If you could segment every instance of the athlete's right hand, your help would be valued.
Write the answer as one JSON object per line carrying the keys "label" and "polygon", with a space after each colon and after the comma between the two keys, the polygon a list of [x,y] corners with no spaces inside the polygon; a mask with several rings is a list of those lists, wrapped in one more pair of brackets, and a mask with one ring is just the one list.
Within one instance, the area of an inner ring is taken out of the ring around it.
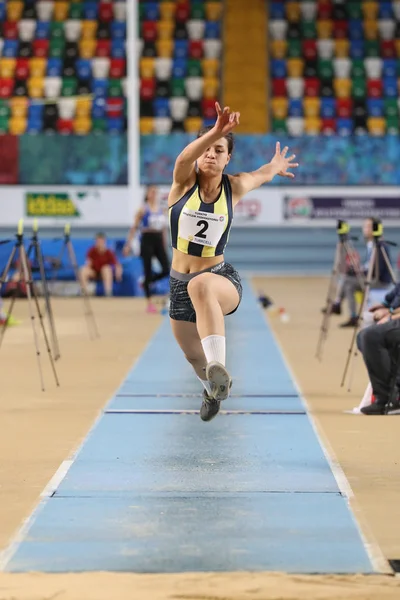
{"label": "athlete's right hand", "polygon": [[217,114],[217,120],[215,124],[214,129],[219,132],[224,136],[231,132],[239,124],[240,118],[240,112],[231,112],[230,107],[225,107],[222,111],[222,109],[218,102],[216,102],[215,106]]}

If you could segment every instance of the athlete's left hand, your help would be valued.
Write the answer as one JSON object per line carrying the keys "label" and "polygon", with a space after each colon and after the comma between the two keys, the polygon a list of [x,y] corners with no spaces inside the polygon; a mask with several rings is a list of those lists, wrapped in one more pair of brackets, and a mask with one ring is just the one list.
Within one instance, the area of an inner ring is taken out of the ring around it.
{"label": "athlete's left hand", "polygon": [[273,167],[277,175],[284,177],[290,178],[294,178],[294,174],[288,171],[288,169],[297,168],[300,164],[292,162],[295,158],[295,153],[289,157],[285,157],[288,151],[287,145],[281,152],[280,142],[276,142],[276,150],[275,154],[270,163]]}

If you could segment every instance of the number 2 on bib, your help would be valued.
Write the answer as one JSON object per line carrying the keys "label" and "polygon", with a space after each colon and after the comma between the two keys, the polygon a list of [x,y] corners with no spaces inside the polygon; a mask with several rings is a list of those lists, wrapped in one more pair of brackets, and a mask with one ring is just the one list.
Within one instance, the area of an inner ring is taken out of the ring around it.
{"label": "number 2 on bib", "polygon": [[208,237],[205,234],[205,233],[208,229],[209,225],[207,221],[203,220],[201,220],[197,222],[197,227],[202,227],[195,235],[195,237],[205,239]]}

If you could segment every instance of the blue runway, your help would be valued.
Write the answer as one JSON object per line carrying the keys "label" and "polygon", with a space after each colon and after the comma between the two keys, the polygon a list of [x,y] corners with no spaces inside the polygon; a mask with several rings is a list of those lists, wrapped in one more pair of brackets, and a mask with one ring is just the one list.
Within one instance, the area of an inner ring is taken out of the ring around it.
{"label": "blue runway", "polygon": [[243,302],[238,312],[227,320],[228,364],[234,375],[232,397],[224,403],[222,413],[211,423],[202,423],[198,414],[201,398],[199,384],[172,337],[168,320],[164,320],[159,330],[90,433],[76,459],[55,492],[37,510],[23,539],[16,547],[5,569],[14,572],[28,571],[61,572],[99,570],[156,573],[195,571],[271,570],[293,573],[373,573],[374,569],[352,514],[328,463],[300,397],[249,286],[245,282]]}

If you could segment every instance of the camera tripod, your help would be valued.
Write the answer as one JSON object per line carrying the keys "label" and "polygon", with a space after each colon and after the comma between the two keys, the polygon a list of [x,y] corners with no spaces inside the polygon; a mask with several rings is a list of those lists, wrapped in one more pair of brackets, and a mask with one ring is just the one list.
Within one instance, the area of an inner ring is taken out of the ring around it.
{"label": "camera tripod", "polygon": [[336,229],[338,236],[338,241],[336,247],[334,262],[328,287],[328,291],[324,311],[316,353],[316,358],[322,362],[323,347],[328,335],[331,314],[335,296],[338,288],[338,277],[345,274],[343,267],[347,259],[361,285],[363,284],[362,277],[354,258],[354,248],[351,241],[357,241],[358,237],[349,236],[350,227],[346,221],[338,220]]}
{"label": "camera tripod", "polygon": [[[23,227],[23,221],[20,219],[16,236],[16,240],[1,278],[0,281],[0,292],[3,284],[7,281],[8,275],[17,255],[19,259],[18,271],[19,273],[19,280],[25,282],[27,293],[28,306],[32,327],[42,391],[45,391],[44,381],[41,362],[41,354],[39,344],[39,339],[33,305],[35,306],[51,366],[57,387],[59,382],[45,326],[31,272],[29,267],[27,255],[24,244]],[[16,299],[15,294],[11,300],[10,306],[4,323],[1,329],[0,336],[0,347],[3,340],[8,321],[12,313]]]}
{"label": "camera tripod", "polygon": [[[350,365],[352,357],[357,357],[358,353],[358,347],[354,348],[357,337],[363,317],[365,311],[368,304],[368,298],[370,291],[373,278],[379,280],[379,255],[381,254],[388,270],[393,284],[396,284],[396,278],[382,239],[383,231],[383,224],[376,219],[373,224],[373,247],[368,268],[366,279],[363,286],[363,295],[353,332],[352,338],[342,379],[341,387],[344,386]],[[396,246],[396,243],[385,240],[384,243],[391,246]],[[351,391],[351,387],[352,377],[350,377],[348,391]]]}

